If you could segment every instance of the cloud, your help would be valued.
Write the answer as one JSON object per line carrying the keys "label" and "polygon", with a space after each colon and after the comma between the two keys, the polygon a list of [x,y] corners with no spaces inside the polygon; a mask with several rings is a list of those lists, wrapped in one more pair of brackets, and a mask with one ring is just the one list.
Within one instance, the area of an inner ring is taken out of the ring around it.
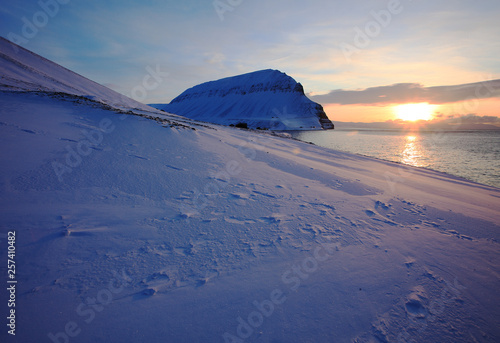
{"label": "cloud", "polygon": [[427,102],[433,104],[440,104],[457,102],[472,99],[482,99],[500,97],[500,79],[473,83],[450,86],[425,87],[417,83],[400,83],[387,86],[372,87],[360,90],[346,90],[340,89],[331,91],[327,94],[310,96],[311,100],[324,104],[330,104],[353,105],[353,104],[364,105],[392,104],[397,103],[418,103]]}
{"label": "cloud", "polygon": [[[141,80],[146,66],[160,64],[170,71],[169,85],[150,93],[147,101],[169,101],[187,88],[200,83],[267,68],[279,69],[303,84],[306,89],[321,95],[337,87],[347,90],[370,85],[389,85],[406,80],[415,80],[422,84],[406,84],[394,85],[382,90],[387,94],[385,98],[375,97],[358,101],[361,94],[357,92],[350,97],[346,93],[333,94],[330,101],[326,98],[324,103],[374,103],[394,101],[424,97],[423,85],[438,85],[444,78],[448,84],[461,84],[482,73],[500,76],[500,66],[496,57],[500,55],[500,45],[493,43],[500,34],[498,22],[499,1],[442,0],[437,2],[407,1],[404,5],[405,11],[393,19],[369,45],[353,57],[354,63],[346,59],[338,45],[344,42],[352,45],[357,26],[362,29],[374,18],[369,13],[386,9],[388,0],[326,1],[322,0],[300,1],[279,0],[271,1],[224,1],[232,6],[221,21],[211,1],[187,0],[102,1],[88,0],[84,2],[72,1],[65,5],[36,38],[29,41],[27,48],[101,83],[110,82],[131,90]],[[6,36],[9,32],[21,33],[22,17],[33,18],[33,14],[41,9],[36,0],[20,0],[0,5],[0,35]],[[56,47],[64,48],[68,53],[62,58]],[[397,90],[403,93],[399,96],[390,92]]]}
{"label": "cloud", "polygon": [[436,119],[435,122],[441,122],[453,124],[487,124],[500,126],[500,117],[492,116],[479,116],[475,114],[470,114],[463,116],[455,116],[445,119],[441,121]]}
{"label": "cloud", "polygon": [[446,130],[479,130],[483,129],[488,130],[498,130],[500,127],[500,118],[493,116],[479,116],[475,114],[469,114],[462,116],[448,116],[444,118],[438,118],[428,121],[409,122],[399,119],[382,122],[335,122],[336,128],[363,129],[382,129],[405,130],[411,129],[422,130],[435,130],[439,131]]}
{"label": "cloud", "polygon": [[205,61],[210,64],[219,64],[225,61],[226,59],[225,55],[221,53],[206,53],[204,54],[205,58]]}

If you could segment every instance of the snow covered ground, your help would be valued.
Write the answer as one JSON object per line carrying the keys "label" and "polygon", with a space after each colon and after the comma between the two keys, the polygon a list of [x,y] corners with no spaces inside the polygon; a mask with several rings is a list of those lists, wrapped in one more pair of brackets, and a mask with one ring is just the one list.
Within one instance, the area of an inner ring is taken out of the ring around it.
{"label": "snow covered ground", "polygon": [[[500,284],[500,190],[436,172],[326,149],[275,135],[198,123],[145,108],[117,110],[98,102],[76,96],[41,92],[1,91],[0,96],[0,231],[0,271],[4,275],[0,303],[3,342],[500,342],[499,288]],[[9,231],[16,231],[15,337],[8,333],[7,248]],[[163,120],[151,120],[144,116],[159,116]]]}
{"label": "snow covered ground", "polygon": [[[45,95],[5,92],[1,94],[2,194],[2,251],[6,252],[8,230],[17,230],[17,342],[48,341],[51,333],[56,341],[87,342],[225,342],[325,342],[374,341],[407,342],[496,342],[500,337],[498,311],[500,191],[438,173],[329,150],[278,137],[222,127],[173,127],[133,115],[125,115],[76,103],[72,98],[58,99]],[[4,252],[1,267],[7,266]]]}

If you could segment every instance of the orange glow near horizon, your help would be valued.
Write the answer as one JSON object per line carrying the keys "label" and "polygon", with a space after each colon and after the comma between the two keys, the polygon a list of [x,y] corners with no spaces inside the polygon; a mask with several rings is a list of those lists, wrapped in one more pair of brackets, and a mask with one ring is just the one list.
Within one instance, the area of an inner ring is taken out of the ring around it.
{"label": "orange glow near horizon", "polygon": [[[351,105],[325,104],[323,106],[329,118],[335,122],[363,122],[367,123],[374,122],[382,122],[394,120],[401,120],[396,113],[395,108],[401,106],[411,105],[409,104],[393,104],[365,105],[355,104]],[[469,114],[475,114],[479,116],[485,116],[500,117],[499,109],[500,107],[500,99],[482,99],[476,103],[471,101],[467,102],[448,103],[437,105],[423,104],[427,106],[433,106],[430,120],[442,120],[449,116],[461,116]],[[412,123],[410,120],[408,123]]]}
{"label": "orange glow near horizon", "polygon": [[417,104],[412,103],[408,104],[404,104],[395,106],[394,105],[393,110],[399,120],[400,119],[406,121],[430,120],[433,116],[438,105],[431,105],[427,103],[419,103]]}

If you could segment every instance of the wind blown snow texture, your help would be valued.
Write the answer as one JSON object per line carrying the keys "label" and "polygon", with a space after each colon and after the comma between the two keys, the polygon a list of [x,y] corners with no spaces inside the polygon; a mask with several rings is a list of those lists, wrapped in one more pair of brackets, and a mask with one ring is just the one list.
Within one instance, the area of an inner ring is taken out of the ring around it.
{"label": "wind blown snow texture", "polygon": [[[1,270],[6,273],[7,231],[16,230],[17,322],[16,337],[9,335],[4,323],[0,333],[2,342],[150,342],[498,342],[500,338],[499,281],[500,190],[444,174],[326,149],[273,135],[198,123],[160,112],[122,111],[72,95],[25,91],[0,91],[0,117],[1,171],[0,186]],[[1,318],[7,318],[7,295],[3,286],[0,304]],[[33,53],[25,65],[38,65],[40,58]],[[69,74],[65,82],[71,84],[81,79]],[[36,87],[49,88],[49,81]],[[4,60],[1,68],[11,68]],[[93,90],[99,96],[100,86]]]}
{"label": "wind blown snow texture", "polygon": [[333,125],[326,115],[321,105],[317,104],[306,97],[302,85],[289,76],[279,71],[269,69],[209,82],[188,89],[168,104],[156,104],[150,105],[156,108],[197,120],[226,125],[245,123],[250,128],[256,128],[276,130],[304,130],[333,129]]}

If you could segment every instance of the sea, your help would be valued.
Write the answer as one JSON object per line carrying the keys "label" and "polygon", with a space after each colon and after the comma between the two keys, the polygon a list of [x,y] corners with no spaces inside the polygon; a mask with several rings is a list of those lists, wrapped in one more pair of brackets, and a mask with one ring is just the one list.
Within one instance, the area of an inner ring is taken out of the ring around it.
{"label": "sea", "polygon": [[374,130],[368,129],[360,130],[336,129],[321,131],[297,131],[289,132],[294,138],[320,146],[336,150],[353,153],[435,170],[461,177],[475,182],[500,188],[500,130],[450,131],[418,131]]}

